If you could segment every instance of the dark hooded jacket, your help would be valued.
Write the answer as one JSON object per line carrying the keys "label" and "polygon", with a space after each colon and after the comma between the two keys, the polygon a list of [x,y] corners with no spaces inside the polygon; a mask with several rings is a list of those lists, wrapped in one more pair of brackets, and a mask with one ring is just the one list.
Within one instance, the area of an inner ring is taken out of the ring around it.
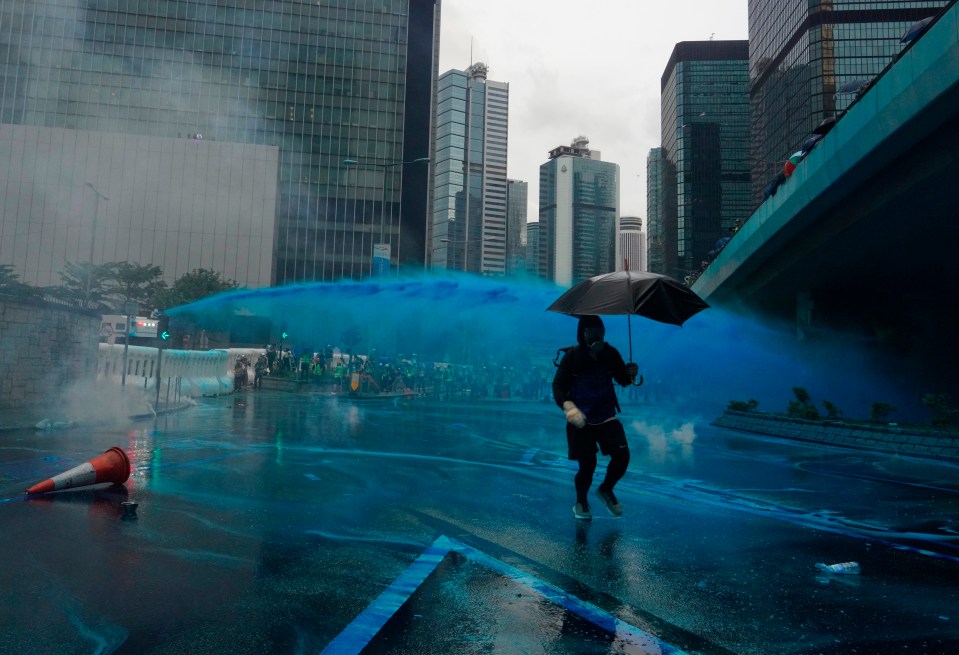
{"label": "dark hooded jacket", "polygon": [[598,353],[592,352],[585,342],[585,330],[589,327],[603,327],[600,317],[585,316],[580,319],[577,329],[577,345],[569,349],[561,360],[552,384],[554,399],[558,406],[562,407],[564,402],[571,401],[584,413],[589,424],[599,424],[615,416],[618,406],[613,381],[627,387],[633,380],[627,375],[625,362],[616,348],[606,343]]}

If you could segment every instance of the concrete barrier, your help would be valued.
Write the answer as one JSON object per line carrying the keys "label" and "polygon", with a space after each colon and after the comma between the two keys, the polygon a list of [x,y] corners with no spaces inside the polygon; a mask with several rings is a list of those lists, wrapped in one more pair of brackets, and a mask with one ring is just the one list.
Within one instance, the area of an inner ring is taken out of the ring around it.
{"label": "concrete barrier", "polygon": [[933,430],[874,424],[846,423],[836,420],[805,420],[755,412],[743,412],[728,410],[711,423],[716,426],[746,432],[842,447],[939,459],[959,460],[959,434]]}

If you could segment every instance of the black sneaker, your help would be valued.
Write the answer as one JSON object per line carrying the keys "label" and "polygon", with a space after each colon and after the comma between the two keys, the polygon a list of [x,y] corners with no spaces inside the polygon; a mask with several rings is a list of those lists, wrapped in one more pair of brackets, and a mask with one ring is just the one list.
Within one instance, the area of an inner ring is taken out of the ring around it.
{"label": "black sneaker", "polygon": [[576,519],[587,520],[592,520],[592,515],[588,503],[581,503],[577,502],[572,509],[573,514]]}
{"label": "black sneaker", "polygon": [[607,490],[600,487],[597,490],[597,494],[612,514],[617,517],[621,517],[623,514],[623,509],[622,507],[611,490]]}

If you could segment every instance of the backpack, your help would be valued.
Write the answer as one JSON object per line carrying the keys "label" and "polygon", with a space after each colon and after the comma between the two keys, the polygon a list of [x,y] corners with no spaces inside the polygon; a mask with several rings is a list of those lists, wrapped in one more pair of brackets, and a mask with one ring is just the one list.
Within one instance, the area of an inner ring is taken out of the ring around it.
{"label": "backpack", "polygon": [[[558,368],[564,355],[572,351],[574,359],[573,363],[574,371],[578,371],[580,362],[579,358],[582,357],[582,350],[577,348],[577,344],[572,346],[562,347],[558,349],[553,361],[554,366]],[[622,411],[618,402],[618,398],[614,387],[613,398],[614,406],[617,413],[621,413]],[[579,373],[573,373],[574,377]]]}
{"label": "backpack", "polygon": [[554,367],[558,368],[562,359],[564,355],[570,351],[575,349],[576,345],[565,347],[559,348],[556,353],[553,362]]}

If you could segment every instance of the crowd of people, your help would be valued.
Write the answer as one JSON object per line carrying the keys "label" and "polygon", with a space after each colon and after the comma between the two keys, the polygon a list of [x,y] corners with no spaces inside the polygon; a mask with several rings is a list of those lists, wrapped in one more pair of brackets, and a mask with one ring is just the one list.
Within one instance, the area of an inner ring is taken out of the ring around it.
{"label": "crowd of people", "polygon": [[310,383],[330,392],[401,393],[413,394],[439,400],[451,399],[516,398],[544,401],[550,399],[550,385],[555,369],[548,360],[542,365],[523,366],[501,365],[490,362],[463,364],[422,360],[415,354],[380,355],[374,350],[367,354],[353,354],[328,345],[321,350],[270,345],[253,362],[246,356],[239,357],[234,368],[234,390],[240,390],[249,385],[249,371],[254,370],[252,389],[261,388],[263,377],[269,376]]}

